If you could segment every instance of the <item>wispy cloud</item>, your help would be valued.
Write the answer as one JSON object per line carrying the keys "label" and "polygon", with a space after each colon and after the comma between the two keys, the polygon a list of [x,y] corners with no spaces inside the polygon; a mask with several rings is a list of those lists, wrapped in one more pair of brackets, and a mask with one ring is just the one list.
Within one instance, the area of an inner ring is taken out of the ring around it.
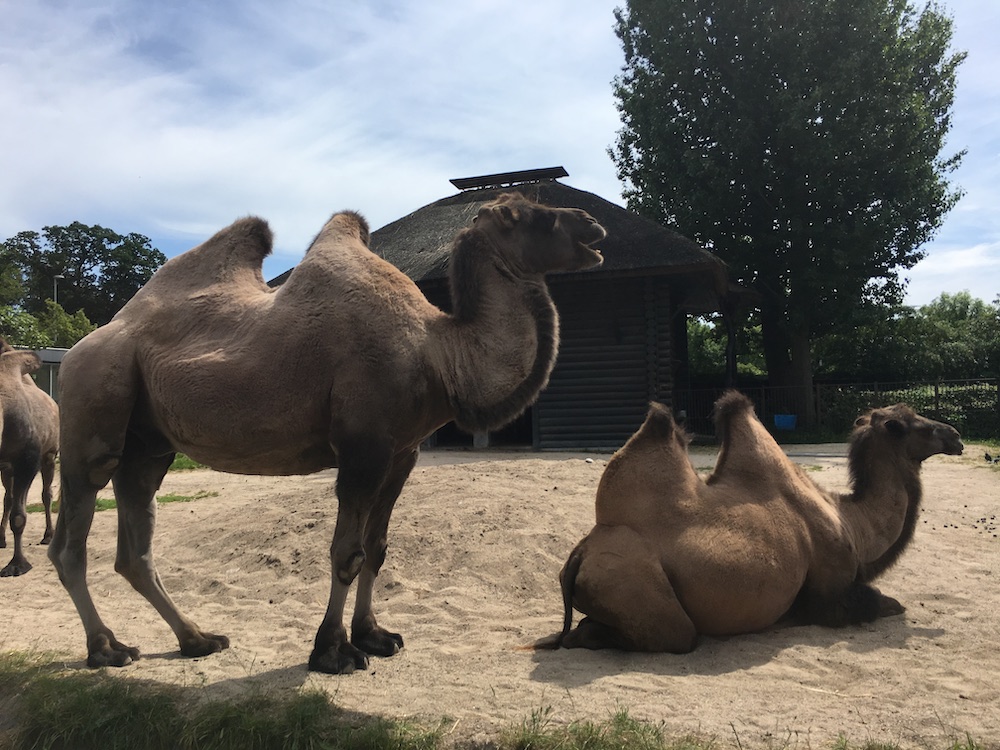
{"label": "wispy cloud", "polygon": [[[5,4],[0,34],[0,86],[7,104],[0,125],[0,236],[78,220],[146,234],[169,255],[188,248],[241,215],[256,213],[268,219],[276,233],[276,253],[264,272],[273,276],[294,263],[332,210],[361,209],[376,228],[451,192],[450,177],[562,164],[570,171],[569,183],[617,201],[622,190],[606,151],[620,126],[610,83],[622,66],[621,51],[613,32],[615,0],[551,0],[526,7],[495,0],[448,0],[428,4],[387,0],[349,4],[317,0],[148,3],[134,0],[36,0]],[[1000,104],[993,80],[1000,61],[991,33],[1000,23],[1000,4],[953,0],[958,47],[970,50],[961,76],[951,144],[970,151],[955,179],[967,192],[912,275],[909,300],[923,303],[943,290],[960,291],[969,277],[947,277],[951,286],[924,292],[942,272],[930,263],[952,251],[1000,243],[1000,217],[996,216]]]}

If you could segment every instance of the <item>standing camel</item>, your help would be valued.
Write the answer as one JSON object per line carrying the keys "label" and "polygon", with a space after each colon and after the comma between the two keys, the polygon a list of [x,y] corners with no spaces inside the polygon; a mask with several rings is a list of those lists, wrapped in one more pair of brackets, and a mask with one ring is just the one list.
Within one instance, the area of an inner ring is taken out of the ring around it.
{"label": "standing camel", "polygon": [[[763,630],[791,611],[806,622],[835,627],[865,622],[904,611],[899,603],[869,584],[895,562],[912,539],[921,500],[921,462],[935,454],[961,455],[964,447],[955,428],[920,416],[903,404],[874,410],[858,419],[852,434],[848,462],[853,492],[845,494],[824,491],[784,453],[757,418],[748,398],[731,390],[716,403],[715,416],[721,447],[714,472],[704,481],[696,473],[687,455],[687,439],[664,406],[653,404],[643,425],[610,461],[597,488],[595,528],[575,547],[560,575],[564,601],[563,632],[537,642],[536,648],[579,647],[684,653],[694,649],[699,634],[726,636]],[[573,607],[587,615],[571,632]]]}
{"label": "standing camel", "polygon": [[[339,674],[366,667],[369,655],[390,656],[402,648],[403,638],[376,623],[371,594],[386,553],[389,516],[417,457],[420,441],[452,419],[466,431],[493,430],[522,414],[547,383],[558,349],[558,317],[543,276],[549,272],[583,270],[603,262],[593,245],[607,232],[584,210],[546,207],[511,193],[485,205],[454,241],[450,263],[451,315],[431,305],[407,276],[368,250],[368,225],[356,212],[337,213],[327,223],[283,286],[272,292],[263,281],[260,262],[271,250],[272,235],[264,220],[241,219],[196,248],[167,262],[107,325],[87,336],[66,355],[61,368],[62,443],[62,505],[49,554],[84,623],[89,666],[124,665],[139,657],[138,649],[120,643],[98,615],[86,583],[86,542],[98,490],[112,480],[119,510],[119,536],[116,568],[160,613],[176,634],[182,655],[199,657],[229,647],[226,636],[205,632],[180,612],[166,592],[153,563],[154,494],[177,451],[223,472],[293,476],[339,466],[336,488],[339,506],[331,548],[332,578],[330,598],[309,659],[310,670]],[[350,639],[342,622],[346,598],[354,579],[358,579]]]}
{"label": "standing camel", "polygon": [[58,446],[59,425],[58,408],[52,398],[37,386],[30,375],[39,369],[41,362],[35,352],[15,350],[0,337],[0,476],[4,490],[4,504],[0,530],[0,548],[6,548],[6,528],[9,523],[14,539],[13,559],[0,571],[0,577],[18,576],[26,573],[33,567],[23,553],[22,536],[26,523],[27,496],[35,476],[41,472],[43,486],[41,496],[47,522],[41,544],[48,544],[53,534],[51,511],[52,489]]}

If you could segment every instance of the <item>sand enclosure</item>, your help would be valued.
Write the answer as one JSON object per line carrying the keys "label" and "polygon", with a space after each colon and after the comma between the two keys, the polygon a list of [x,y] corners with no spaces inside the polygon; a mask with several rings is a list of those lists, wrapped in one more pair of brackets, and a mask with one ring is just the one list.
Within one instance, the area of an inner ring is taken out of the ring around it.
{"label": "sand enclosure", "polygon": [[[194,687],[208,697],[221,697],[262,686],[276,691],[319,687],[344,709],[393,717],[449,718],[454,737],[484,739],[542,709],[553,721],[602,720],[621,707],[634,717],[663,723],[668,733],[715,737],[721,745],[824,747],[842,732],[855,743],[873,739],[913,747],[944,747],[953,740],[1000,741],[1000,471],[985,464],[982,450],[971,445],[963,457],[933,457],[924,464],[924,507],[913,545],[878,585],[909,608],[906,614],[859,628],[784,627],[724,640],[706,638],[687,656],[570,650],[535,653],[522,647],[558,629],[563,615],[557,575],[570,550],[593,524],[594,492],[608,455],[438,451],[424,453],[401,497],[390,527],[390,549],[374,599],[381,624],[403,634],[407,647],[394,658],[373,659],[369,670],[342,677],[308,673],[305,664],[329,594],[329,550],[336,512],[333,471],[297,478],[244,477],[203,470],[170,473],[160,494],[218,493],[193,502],[161,505],[156,545],[160,575],[182,609],[204,628],[230,636],[231,649],[202,659],[180,659],[173,635],[155,612],[113,571],[116,513],[98,512],[91,535],[90,580],[98,608],[119,639],[142,650],[144,659],[114,675]],[[44,649],[64,656],[67,669],[82,669],[85,652],[82,625],[38,542],[43,528],[40,514],[28,519],[26,554],[36,567],[25,577],[0,580],[0,649]],[[789,451],[825,487],[846,489],[847,475],[843,446],[804,446]],[[698,468],[710,467],[715,453],[701,448],[693,453]]]}

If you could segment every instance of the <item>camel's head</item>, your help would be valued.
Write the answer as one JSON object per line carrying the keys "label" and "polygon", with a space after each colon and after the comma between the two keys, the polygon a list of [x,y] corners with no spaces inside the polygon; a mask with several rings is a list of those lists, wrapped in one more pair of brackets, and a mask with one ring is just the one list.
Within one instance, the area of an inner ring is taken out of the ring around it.
{"label": "camel's head", "polygon": [[961,455],[964,447],[958,431],[950,425],[923,417],[905,404],[897,404],[892,406],[876,409],[858,418],[855,424],[855,436],[868,431],[875,431],[898,443],[902,448],[908,458],[917,461],[922,461],[935,454]]}
{"label": "camel's head", "polygon": [[475,229],[491,236],[495,245],[506,251],[506,262],[516,270],[530,274],[540,274],[583,270],[599,265],[604,261],[600,251],[590,246],[606,237],[607,232],[593,217],[583,210],[572,208],[554,208],[534,202],[516,193],[506,193],[481,207],[475,219]]}

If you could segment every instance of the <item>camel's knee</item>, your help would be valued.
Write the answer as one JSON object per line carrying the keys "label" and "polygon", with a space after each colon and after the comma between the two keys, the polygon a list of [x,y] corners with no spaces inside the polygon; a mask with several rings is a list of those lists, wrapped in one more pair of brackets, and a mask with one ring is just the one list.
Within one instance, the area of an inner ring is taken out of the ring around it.
{"label": "camel's knee", "polygon": [[19,510],[15,510],[10,514],[9,521],[11,530],[15,537],[17,537],[21,535],[26,525],[26,514]]}
{"label": "camel's knee", "polygon": [[331,551],[332,568],[339,581],[345,585],[350,585],[359,574],[366,560],[365,550],[359,548],[345,549],[340,547],[334,547]]}
{"label": "camel's knee", "polygon": [[65,545],[65,537],[58,533],[58,527],[48,548],[47,555],[54,568],[61,583],[67,588],[77,580],[82,578],[85,573],[85,558],[77,553],[67,549]]}
{"label": "camel's knee", "polygon": [[385,536],[373,542],[369,542],[365,547],[364,558],[364,562],[367,567],[377,573],[381,568],[384,563],[387,556],[388,545]]}

